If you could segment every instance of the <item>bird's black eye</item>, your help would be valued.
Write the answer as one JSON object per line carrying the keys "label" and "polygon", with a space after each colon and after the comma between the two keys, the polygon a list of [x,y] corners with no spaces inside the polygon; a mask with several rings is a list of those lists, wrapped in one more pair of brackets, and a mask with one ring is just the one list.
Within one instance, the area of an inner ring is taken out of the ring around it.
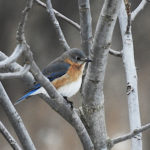
{"label": "bird's black eye", "polygon": [[77,56],[76,59],[76,60],[80,61],[81,59],[81,58]]}

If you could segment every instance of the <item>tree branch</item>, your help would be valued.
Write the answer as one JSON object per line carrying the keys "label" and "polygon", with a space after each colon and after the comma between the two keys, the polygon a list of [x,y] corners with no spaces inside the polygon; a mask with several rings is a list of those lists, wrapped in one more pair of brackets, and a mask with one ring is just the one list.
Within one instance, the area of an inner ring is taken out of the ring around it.
{"label": "tree branch", "polygon": [[131,132],[125,135],[112,139],[112,143],[113,145],[124,141],[129,139],[134,138],[134,137],[138,139],[138,137],[136,137],[135,136],[144,131],[150,128],[150,123],[149,123],[145,125],[140,128],[135,129]]}
{"label": "tree branch", "polygon": [[21,78],[29,71],[30,67],[30,65],[25,64],[24,67],[21,68],[20,71],[11,73],[12,72],[4,73],[0,73],[0,80],[8,79],[17,78]]}
{"label": "tree branch", "polygon": [[[58,17],[65,21],[74,27],[79,31],[80,31],[80,25],[72,20],[68,18],[56,10],[54,8],[53,10],[55,14],[57,18]],[[43,2],[39,0],[36,0],[36,3],[45,8],[46,8],[46,4]]]}
{"label": "tree branch", "polygon": [[32,141],[25,127],[21,118],[12,104],[6,92],[1,83],[0,81],[0,103],[2,107],[7,115],[11,123],[14,128],[15,131],[22,145],[25,150],[36,150],[33,143],[32,142]]}
{"label": "tree branch", "polygon": [[148,0],[142,0],[140,4],[138,6],[131,14],[131,20],[133,21],[139,13],[141,11],[143,11],[141,10],[145,8],[143,7],[147,4]]}
{"label": "tree branch", "polygon": [[10,55],[12,56],[10,56],[6,59],[4,61],[0,62],[0,68],[2,68],[6,67],[10,64],[16,61],[21,55],[24,49],[24,48],[21,47],[24,45],[18,44],[15,49],[13,53]]}
{"label": "tree branch", "polygon": [[121,0],[105,0],[96,28],[93,45],[91,52],[91,57],[93,61],[93,62],[88,65],[88,70],[84,81],[83,90],[83,106],[82,104],[84,114],[89,128],[88,131],[94,144],[94,146],[95,150],[107,150],[107,145],[106,141],[107,137],[105,121],[104,108],[103,84],[104,80],[105,72],[107,61],[107,59],[111,43],[112,37],[113,32],[117,17],[121,2],[119,1]]}
{"label": "tree branch", "polygon": [[122,52],[121,51],[117,51],[112,49],[109,49],[109,54],[114,55],[112,56],[122,57]]}
{"label": "tree branch", "polygon": [[29,12],[32,7],[33,3],[33,0],[27,0],[27,2],[25,8],[22,12],[21,20],[20,20],[17,31],[17,35],[16,36],[17,40],[19,43],[26,42],[25,39],[25,34],[24,36],[25,29],[25,25],[28,18],[28,16]]}
{"label": "tree branch", "polygon": [[23,150],[21,148],[16,141],[9,132],[0,120],[0,131],[3,135],[7,141],[14,150]]}
{"label": "tree branch", "polygon": [[80,31],[82,42],[81,40],[82,44],[81,42],[82,46],[82,49],[88,57],[89,55],[89,53],[91,49],[93,40],[92,33],[92,21],[90,8],[90,4],[89,0],[78,0],[79,11],[80,17],[81,33]]}
{"label": "tree branch", "polygon": [[60,43],[64,50],[70,50],[70,49],[69,45],[68,45],[66,40],[60,27],[59,23],[56,18],[52,7],[51,0],[46,0],[47,10],[48,14],[49,12],[49,16],[51,23],[52,23],[54,28],[56,32],[56,34],[58,37]]}
{"label": "tree branch", "polygon": [[[122,57],[125,70],[127,86],[127,92],[129,117],[130,127],[130,131],[132,131],[137,128],[140,128],[141,126],[140,113],[139,108],[138,93],[137,80],[137,76],[135,64],[134,57],[134,51],[131,27],[128,33],[126,33],[126,29],[128,24],[128,18],[123,0],[122,1],[122,3],[119,15],[119,21],[121,33],[123,45]],[[138,136],[138,139],[132,139],[132,150],[142,150],[142,136],[140,133]]]}

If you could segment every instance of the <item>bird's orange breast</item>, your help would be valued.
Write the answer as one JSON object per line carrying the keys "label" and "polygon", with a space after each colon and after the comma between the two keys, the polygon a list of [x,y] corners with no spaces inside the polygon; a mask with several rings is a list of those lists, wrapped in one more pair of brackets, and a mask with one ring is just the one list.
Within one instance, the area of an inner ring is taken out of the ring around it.
{"label": "bird's orange breast", "polygon": [[79,64],[75,63],[68,59],[67,59],[64,61],[70,64],[70,66],[66,74],[59,78],[54,80],[52,83],[55,87],[57,89],[63,86],[72,82],[74,82],[78,80],[82,75],[84,67],[85,64]]}

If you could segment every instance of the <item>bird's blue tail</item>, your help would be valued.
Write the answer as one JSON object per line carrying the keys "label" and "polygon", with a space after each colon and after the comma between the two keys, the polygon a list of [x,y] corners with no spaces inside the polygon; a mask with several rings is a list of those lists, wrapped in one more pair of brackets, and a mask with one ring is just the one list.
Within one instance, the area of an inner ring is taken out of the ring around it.
{"label": "bird's blue tail", "polygon": [[40,84],[36,84],[31,90],[32,91],[30,91],[26,94],[17,100],[14,104],[15,105],[16,105],[26,99],[30,97],[32,94],[33,93],[39,89],[40,88]]}

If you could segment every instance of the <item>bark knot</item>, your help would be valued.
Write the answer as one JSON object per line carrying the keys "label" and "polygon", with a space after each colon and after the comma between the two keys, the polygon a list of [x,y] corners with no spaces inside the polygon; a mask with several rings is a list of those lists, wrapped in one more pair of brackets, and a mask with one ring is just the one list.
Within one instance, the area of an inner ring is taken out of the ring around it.
{"label": "bark knot", "polygon": [[129,95],[130,95],[132,91],[133,93],[134,89],[130,83],[129,82],[127,83],[127,87],[126,94]]}

